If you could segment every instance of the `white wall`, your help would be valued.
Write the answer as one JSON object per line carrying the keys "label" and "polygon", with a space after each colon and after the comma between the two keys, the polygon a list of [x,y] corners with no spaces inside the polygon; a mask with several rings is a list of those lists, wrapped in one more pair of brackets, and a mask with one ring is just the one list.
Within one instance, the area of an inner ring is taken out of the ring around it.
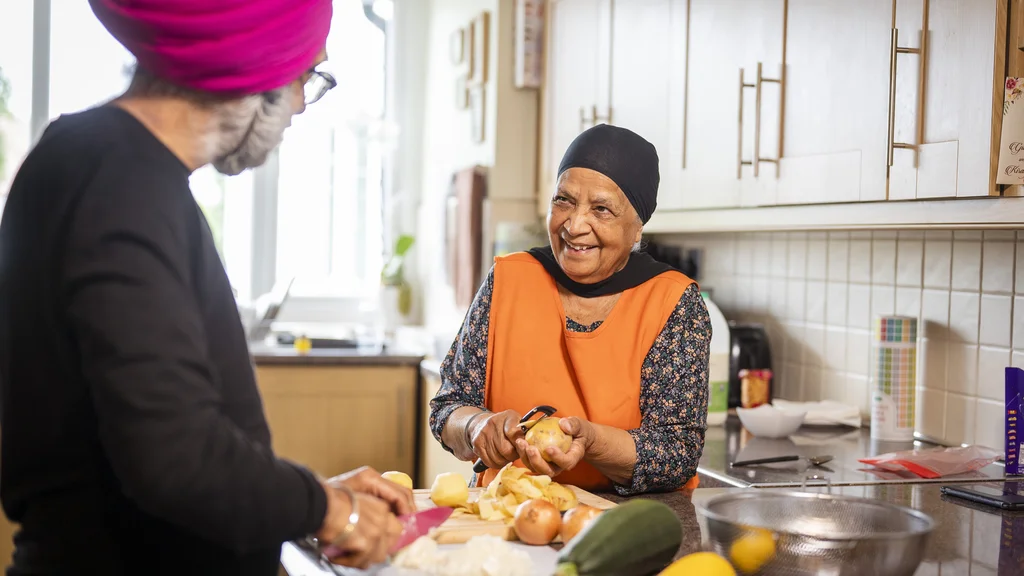
{"label": "white wall", "polygon": [[[495,221],[532,221],[535,217],[534,186],[536,159],[538,92],[513,88],[513,0],[400,0],[396,5],[396,57],[404,59],[395,63],[395,108],[401,134],[399,140],[400,158],[396,160],[396,189],[403,205],[391,220],[399,223],[415,210],[417,243],[414,277],[421,291],[422,318],[427,327],[450,338],[464,319],[465,310],[455,306],[453,289],[447,284],[443,268],[444,201],[453,172],[479,164],[488,170],[489,226],[485,233],[485,244],[489,246]],[[485,141],[479,144],[472,142],[470,111],[455,108],[455,69],[449,59],[450,33],[469,24],[481,11],[490,11],[488,79],[485,102]]]}
{"label": "white wall", "polygon": [[1008,366],[1024,367],[1024,232],[1002,231],[944,231],[791,233],[679,236],[666,240],[705,251],[701,283],[729,319],[764,322],[771,341],[777,393],[784,398],[798,400],[835,399],[868,409],[872,374],[871,321],[875,316],[896,314],[919,318],[917,428],[924,435],[954,444],[975,443],[1003,449],[1003,369]]}

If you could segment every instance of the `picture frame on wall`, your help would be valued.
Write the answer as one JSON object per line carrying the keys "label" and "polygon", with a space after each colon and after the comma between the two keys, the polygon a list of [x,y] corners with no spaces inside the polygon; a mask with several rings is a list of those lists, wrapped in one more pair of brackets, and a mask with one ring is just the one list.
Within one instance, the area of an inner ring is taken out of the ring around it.
{"label": "picture frame on wall", "polygon": [[489,12],[485,12],[479,14],[472,22],[470,26],[471,34],[471,41],[470,50],[472,55],[470,79],[470,84],[476,86],[487,83],[488,71],[489,31]]}
{"label": "picture frame on wall", "polygon": [[450,60],[453,65],[458,65],[463,63],[465,58],[465,32],[463,28],[459,28],[451,33],[449,41],[449,54]]}
{"label": "picture frame on wall", "polygon": [[484,143],[486,136],[485,132],[486,114],[485,106],[486,98],[486,92],[484,86],[473,86],[469,91],[471,126],[471,135],[473,143]]}
{"label": "picture frame on wall", "polygon": [[516,0],[515,9],[514,48],[514,86],[519,89],[536,89],[541,87],[543,71],[544,11],[544,0]]}
{"label": "picture frame on wall", "polygon": [[458,76],[455,81],[455,105],[457,110],[466,110],[469,106],[469,89],[466,76]]}

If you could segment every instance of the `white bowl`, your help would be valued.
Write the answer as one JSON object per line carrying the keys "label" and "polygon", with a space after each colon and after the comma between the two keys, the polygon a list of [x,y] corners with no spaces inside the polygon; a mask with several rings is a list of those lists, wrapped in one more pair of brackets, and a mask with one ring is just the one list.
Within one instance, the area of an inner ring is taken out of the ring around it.
{"label": "white bowl", "polygon": [[782,438],[790,436],[800,428],[806,416],[806,411],[782,410],[771,405],[765,404],[752,409],[737,408],[737,413],[744,428],[755,436],[770,438]]}

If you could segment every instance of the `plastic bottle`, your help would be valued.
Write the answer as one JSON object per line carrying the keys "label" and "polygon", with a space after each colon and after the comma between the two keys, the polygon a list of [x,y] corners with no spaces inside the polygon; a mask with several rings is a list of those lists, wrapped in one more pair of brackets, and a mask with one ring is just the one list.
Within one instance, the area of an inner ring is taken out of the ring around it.
{"label": "plastic bottle", "polygon": [[709,372],[709,383],[710,389],[708,403],[707,426],[720,426],[724,424],[728,411],[729,374],[730,356],[730,329],[727,320],[720,310],[710,299],[706,292],[701,293],[707,307],[712,325],[712,339],[710,345]]}

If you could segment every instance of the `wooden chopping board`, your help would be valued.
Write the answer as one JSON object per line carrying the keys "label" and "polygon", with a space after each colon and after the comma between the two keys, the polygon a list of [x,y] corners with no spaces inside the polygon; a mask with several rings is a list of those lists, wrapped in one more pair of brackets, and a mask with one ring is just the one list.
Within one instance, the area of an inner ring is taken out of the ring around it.
{"label": "wooden chopping board", "polygon": [[[477,516],[466,514],[451,517],[443,524],[432,531],[432,537],[440,544],[461,544],[478,535],[493,535],[509,541],[517,539],[513,527],[503,521],[485,521]],[[585,504],[603,510],[615,507],[615,503],[574,486],[568,486],[576,493],[579,503]],[[414,493],[416,506],[420,511],[435,507],[429,496],[429,489],[416,489]],[[475,501],[484,488],[470,488],[470,501]]]}

